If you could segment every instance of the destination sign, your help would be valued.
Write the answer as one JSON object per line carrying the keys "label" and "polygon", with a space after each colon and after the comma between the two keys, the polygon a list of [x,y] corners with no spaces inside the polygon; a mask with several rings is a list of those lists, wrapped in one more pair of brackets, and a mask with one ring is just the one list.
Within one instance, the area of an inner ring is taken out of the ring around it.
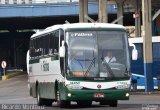
{"label": "destination sign", "polygon": [[80,37],[93,36],[93,33],[87,33],[79,32],[75,32],[77,33],[72,33],[71,36],[74,37]]}

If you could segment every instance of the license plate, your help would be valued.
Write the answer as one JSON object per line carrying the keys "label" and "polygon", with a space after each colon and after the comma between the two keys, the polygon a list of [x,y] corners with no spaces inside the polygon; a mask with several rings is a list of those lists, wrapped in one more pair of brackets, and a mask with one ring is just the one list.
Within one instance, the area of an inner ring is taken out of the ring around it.
{"label": "license plate", "polygon": [[104,98],[104,94],[100,93],[95,93],[94,96],[96,98]]}

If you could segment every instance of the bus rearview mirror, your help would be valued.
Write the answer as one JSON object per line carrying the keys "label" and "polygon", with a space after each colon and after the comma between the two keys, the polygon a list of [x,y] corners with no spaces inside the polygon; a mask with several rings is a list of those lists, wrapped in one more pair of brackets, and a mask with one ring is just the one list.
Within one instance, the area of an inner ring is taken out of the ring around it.
{"label": "bus rearview mirror", "polygon": [[62,45],[59,50],[59,56],[61,57],[65,57],[65,50],[64,41],[62,41]]}
{"label": "bus rearview mirror", "polygon": [[29,65],[30,55],[30,51],[28,50],[27,52],[26,59],[27,71],[28,75],[29,73]]}
{"label": "bus rearview mirror", "polygon": [[132,60],[137,60],[138,58],[138,52],[135,45],[131,43],[128,45],[133,47],[132,54]]}
{"label": "bus rearview mirror", "polygon": [[137,60],[138,56],[138,51],[135,49],[133,49],[132,52],[132,60]]}

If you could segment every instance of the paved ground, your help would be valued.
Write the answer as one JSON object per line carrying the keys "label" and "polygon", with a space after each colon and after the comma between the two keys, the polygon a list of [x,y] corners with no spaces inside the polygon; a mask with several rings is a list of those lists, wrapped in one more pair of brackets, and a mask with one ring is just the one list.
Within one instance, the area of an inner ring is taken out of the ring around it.
{"label": "paved ground", "polygon": [[[15,109],[22,109],[26,110],[25,106],[27,104],[36,104],[36,99],[33,98],[29,96],[29,93],[27,85],[27,75],[21,75],[10,79],[9,79],[5,81],[0,81],[0,109],[6,110],[10,110],[11,106],[12,107]],[[160,94],[155,94],[157,95],[131,95],[129,101],[119,101],[119,104],[117,108],[113,108],[106,106],[100,106],[98,103],[94,102],[93,101],[93,106],[88,108],[80,108],[73,102],[71,107],[67,109],[72,109],[81,110],[79,109],[85,110],[92,109],[90,110],[95,110],[99,109],[104,110],[143,110],[160,110]],[[55,105],[57,104],[55,103],[54,102],[52,107],[36,108],[36,109],[55,110],[61,109]],[[27,105],[27,107],[33,106],[31,105]],[[33,105],[36,107],[39,107],[35,105]],[[35,109],[34,107],[30,109]],[[20,105],[22,104],[26,104],[24,105]],[[13,104],[15,105],[10,105]],[[147,109],[148,108],[150,109]]]}

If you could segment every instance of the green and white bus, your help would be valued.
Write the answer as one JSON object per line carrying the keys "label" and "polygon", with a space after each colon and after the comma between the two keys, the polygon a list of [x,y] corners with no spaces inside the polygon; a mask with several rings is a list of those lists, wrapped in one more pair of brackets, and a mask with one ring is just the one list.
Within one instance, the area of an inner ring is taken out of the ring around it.
{"label": "green and white bus", "polygon": [[[128,100],[130,93],[130,66],[129,47],[127,34],[124,27],[120,25],[115,24],[101,23],[76,23],[70,24],[57,25],[49,27],[42,31],[40,31],[31,36],[30,41],[30,48],[27,55],[28,80],[29,82],[30,95],[36,98],[38,105],[51,105],[53,101],[57,101],[57,104],[61,107],[67,107],[73,101],[77,102],[78,105],[82,106],[91,105],[93,100],[94,101],[100,102],[101,105],[109,105],[116,108],[118,100]],[[106,57],[108,51],[112,51],[112,53],[117,60],[109,63],[104,61],[104,57]]]}

